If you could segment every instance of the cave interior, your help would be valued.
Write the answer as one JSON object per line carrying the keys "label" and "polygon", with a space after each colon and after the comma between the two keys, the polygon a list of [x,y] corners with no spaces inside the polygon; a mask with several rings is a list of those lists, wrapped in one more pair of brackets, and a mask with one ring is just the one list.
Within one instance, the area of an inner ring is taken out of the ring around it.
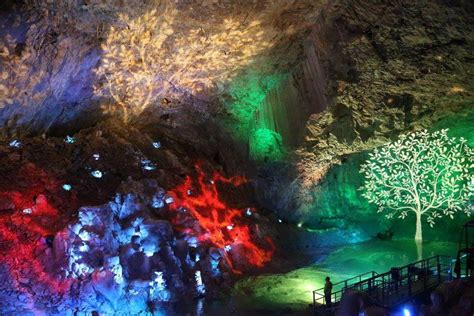
{"label": "cave interior", "polygon": [[363,0],[2,0],[0,10],[0,315],[285,315],[474,315],[474,223],[471,218],[474,205],[474,2],[461,0],[391,1]]}

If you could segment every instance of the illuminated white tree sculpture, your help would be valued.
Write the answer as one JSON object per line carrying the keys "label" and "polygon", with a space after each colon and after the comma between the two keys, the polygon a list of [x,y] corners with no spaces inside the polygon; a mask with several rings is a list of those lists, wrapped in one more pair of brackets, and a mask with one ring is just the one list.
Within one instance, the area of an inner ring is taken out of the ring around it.
{"label": "illuminated white tree sculpture", "polygon": [[388,219],[397,216],[402,219],[406,218],[411,211],[416,216],[416,228],[415,241],[422,241],[422,221],[423,217],[432,228],[436,220],[444,215],[452,218],[456,212],[462,211],[470,216],[470,209],[469,200],[472,194],[469,189],[469,182],[473,179],[474,157],[474,150],[468,146],[463,138],[458,139],[449,137],[446,129],[430,133],[425,130],[406,135],[400,136],[399,140],[375,150],[369,155],[369,159],[361,167],[360,171],[365,177],[364,185],[360,188],[364,191],[363,196],[367,198],[369,202],[378,205],[378,213],[385,212]]}

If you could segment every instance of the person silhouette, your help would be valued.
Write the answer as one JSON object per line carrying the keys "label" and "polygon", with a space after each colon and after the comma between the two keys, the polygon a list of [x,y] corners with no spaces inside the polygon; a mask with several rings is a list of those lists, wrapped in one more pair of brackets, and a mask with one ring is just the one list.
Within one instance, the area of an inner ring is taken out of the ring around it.
{"label": "person silhouette", "polygon": [[324,291],[325,303],[327,307],[330,307],[332,303],[331,299],[332,289],[333,285],[330,280],[330,277],[326,277],[325,282]]}

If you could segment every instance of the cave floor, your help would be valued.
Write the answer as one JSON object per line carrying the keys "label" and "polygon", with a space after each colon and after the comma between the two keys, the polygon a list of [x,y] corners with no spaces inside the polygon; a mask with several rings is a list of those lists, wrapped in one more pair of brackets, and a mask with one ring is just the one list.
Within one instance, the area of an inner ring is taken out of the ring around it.
{"label": "cave floor", "polygon": [[[325,259],[317,263],[282,274],[269,274],[251,277],[241,280],[235,285],[231,306],[238,306],[237,311],[239,315],[241,310],[247,310],[246,314],[265,314],[273,311],[285,314],[302,314],[309,309],[309,305],[312,301],[312,291],[323,287],[325,277],[330,276],[333,283],[370,271],[380,273],[388,271],[391,267],[402,266],[417,260],[418,256],[415,241],[408,239],[389,241],[373,240],[366,242],[342,247],[329,254]],[[423,243],[423,258],[438,255],[454,256],[458,248],[457,243],[449,242],[442,242],[428,241]]]}

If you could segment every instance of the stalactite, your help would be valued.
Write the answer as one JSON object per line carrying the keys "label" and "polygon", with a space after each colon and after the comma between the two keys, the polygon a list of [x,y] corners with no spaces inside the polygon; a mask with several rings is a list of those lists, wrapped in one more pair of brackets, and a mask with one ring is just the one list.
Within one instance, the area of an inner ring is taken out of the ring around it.
{"label": "stalactite", "polygon": [[259,129],[264,129],[273,131],[277,133],[282,137],[283,145],[290,148],[297,146],[301,138],[305,120],[311,113],[320,112],[327,108],[328,103],[326,95],[326,77],[322,66],[320,60],[317,46],[320,42],[317,35],[318,28],[316,26],[312,32],[305,47],[305,57],[303,62],[291,73],[277,85],[269,91],[264,99],[254,112],[250,125],[250,130],[255,131]]}
{"label": "stalactite", "polygon": [[302,101],[298,90],[295,85],[294,78],[290,75],[278,85],[268,92],[265,98],[255,111],[251,123],[251,130],[266,129],[273,131],[281,135],[285,146],[294,146],[301,131],[300,124],[302,118],[300,109]]}
{"label": "stalactite", "polygon": [[306,45],[305,50],[306,59],[301,65],[303,74],[302,83],[303,84],[302,93],[306,101],[311,112],[322,112],[327,106],[327,99],[325,94],[326,88],[326,79],[325,74],[321,65],[317,47],[315,46],[318,42],[317,35],[314,29],[310,37],[311,41],[310,44]]}

